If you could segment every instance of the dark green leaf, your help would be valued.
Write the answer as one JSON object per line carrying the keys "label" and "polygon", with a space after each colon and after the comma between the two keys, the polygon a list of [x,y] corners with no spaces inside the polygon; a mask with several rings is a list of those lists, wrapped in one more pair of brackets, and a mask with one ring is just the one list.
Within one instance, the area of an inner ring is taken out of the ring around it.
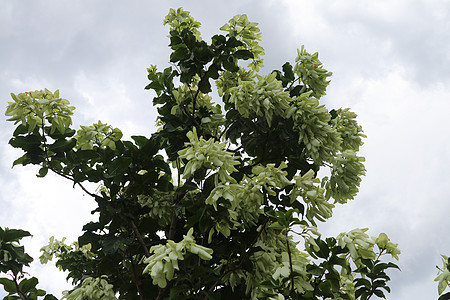
{"label": "dark green leaf", "polygon": [[107,172],[107,176],[110,177],[115,177],[115,176],[123,174],[129,167],[131,162],[132,162],[131,158],[127,157],[119,157],[114,160],[108,165]]}
{"label": "dark green leaf", "polygon": [[374,290],[374,294],[377,296],[381,298],[382,298],[386,299],[385,298],[384,292],[378,289],[376,290]]}
{"label": "dark green leaf", "polygon": [[136,145],[140,148],[144,146],[148,141],[149,139],[144,136],[131,136],[131,138],[135,141]]}
{"label": "dark green leaf", "polygon": [[35,288],[38,283],[38,279],[34,277],[33,277],[29,279],[24,279],[19,283],[19,287],[23,292],[27,293],[31,291],[31,290]]}
{"label": "dark green leaf", "polygon": [[253,53],[248,50],[237,50],[233,55],[235,58],[240,59],[246,60],[249,59],[253,59],[254,57]]}
{"label": "dark green leaf", "polygon": [[26,165],[30,163],[30,158],[28,153],[25,154],[19,158],[14,161],[12,166],[18,165],[23,164],[21,165]]}
{"label": "dark green leaf", "polygon": [[294,81],[295,78],[292,65],[288,62],[286,62],[282,67],[283,72],[285,73],[284,76],[287,80],[292,81]]}
{"label": "dark green leaf", "polygon": [[440,300],[450,300],[450,292],[447,293],[442,295],[437,299]]}
{"label": "dark green leaf", "polygon": [[13,136],[17,136],[22,135],[28,133],[28,126],[26,126],[22,124],[20,124],[15,130],[13,133]]}
{"label": "dark green leaf", "polygon": [[199,83],[199,87],[200,91],[204,94],[211,92],[211,84],[209,83],[209,79],[208,77],[204,77]]}
{"label": "dark green leaf", "polygon": [[14,281],[7,278],[0,278],[0,284],[2,284],[5,291],[9,293],[13,293],[17,292],[17,290]]}
{"label": "dark green leaf", "polygon": [[372,288],[371,287],[371,282],[368,280],[364,278],[357,278],[359,279],[355,279],[355,287],[363,286],[367,288],[368,289]]}
{"label": "dark green leaf", "polygon": [[130,242],[128,241],[130,240],[119,237],[113,236],[109,236],[107,237],[101,241],[101,244],[103,248],[103,252],[107,255],[111,255],[115,254],[120,246],[121,245]]}
{"label": "dark green leaf", "polygon": [[170,61],[172,62],[176,62],[186,58],[189,56],[189,51],[187,48],[183,47],[179,47],[178,49],[173,52],[170,56]]}
{"label": "dark green leaf", "polygon": [[238,47],[242,45],[243,45],[243,43],[239,41],[234,37],[230,37],[226,43],[226,46],[230,48],[233,48]]}
{"label": "dark green leaf", "polygon": [[223,62],[223,66],[225,70],[232,72],[236,72],[239,71],[239,68],[234,61],[234,60],[230,59],[232,60],[227,60]]}
{"label": "dark green leaf", "polygon": [[0,237],[1,241],[6,242],[17,242],[22,238],[31,236],[31,234],[27,231],[26,231],[19,229],[4,229],[6,230],[1,229],[0,232]]}
{"label": "dark green leaf", "polygon": [[42,137],[37,135],[32,134],[32,135],[14,137],[10,139],[9,144],[15,148],[20,148],[26,151],[32,150],[32,149],[40,146],[41,145]]}
{"label": "dark green leaf", "polygon": [[35,176],[40,177],[41,177],[41,178],[46,176],[48,172],[48,168],[46,167],[41,167],[39,170],[37,175]]}
{"label": "dark green leaf", "polygon": [[212,64],[208,69],[207,73],[210,78],[217,79],[219,76],[219,72],[218,68],[216,64]]}

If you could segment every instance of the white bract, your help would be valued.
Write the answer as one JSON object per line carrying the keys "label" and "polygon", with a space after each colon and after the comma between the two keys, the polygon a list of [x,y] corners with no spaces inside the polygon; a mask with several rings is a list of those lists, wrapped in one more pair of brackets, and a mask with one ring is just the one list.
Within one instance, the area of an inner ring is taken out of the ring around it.
{"label": "white bract", "polygon": [[168,281],[172,280],[174,278],[175,270],[179,270],[178,261],[180,260],[184,260],[184,255],[188,252],[197,255],[204,260],[210,260],[212,257],[213,250],[209,248],[196,244],[193,235],[193,228],[191,228],[186,235],[183,236],[183,240],[177,243],[169,239],[166,244],[153,246],[150,249],[151,256],[142,261],[147,265],[142,273],[147,273],[153,278],[153,284],[157,285],[162,288],[166,287]]}
{"label": "white bract", "polygon": [[15,124],[19,122],[23,125],[28,127],[28,133],[32,132],[37,127],[43,127],[47,123],[51,123],[51,128],[50,133],[54,133],[57,129],[59,133],[63,134],[65,131],[72,123],[71,115],[73,114],[74,107],[68,105],[70,104],[68,100],[60,98],[58,89],[53,93],[47,89],[44,90],[27,92],[16,95],[11,92],[11,96],[14,102],[9,102],[6,110],[5,115],[10,117],[7,121],[14,121]]}
{"label": "white bract", "polygon": [[112,300],[117,299],[114,292],[113,285],[109,284],[107,280],[107,276],[102,276],[98,278],[89,277],[83,280],[81,286],[71,291],[63,291],[63,299],[72,300],[106,300],[104,299]]}
{"label": "white bract", "polygon": [[364,228],[362,229],[354,229],[346,233],[340,233],[336,239],[338,243],[341,248],[347,247],[349,249],[350,255],[353,261],[357,264],[359,263],[358,260],[359,258],[368,259],[375,259],[376,255],[373,249],[375,242],[369,238],[369,236],[365,233],[369,228]]}
{"label": "white bract", "polygon": [[290,107],[290,103],[291,99],[288,92],[284,91],[281,81],[276,79],[276,73],[274,72],[264,77],[257,75],[258,82],[244,80],[238,79],[238,85],[227,90],[231,95],[229,102],[234,104],[239,113],[244,117],[248,118],[252,112],[259,116],[265,116],[268,125],[271,126],[274,113],[275,114],[284,117],[287,111]]}
{"label": "white bract", "polygon": [[53,236],[49,238],[49,244],[41,248],[40,250],[42,253],[39,258],[41,263],[45,264],[52,260],[54,255],[57,258],[59,258],[66,254],[70,252],[74,252],[78,251],[81,252],[86,259],[92,259],[96,256],[91,250],[93,246],[89,243],[80,247],[79,246],[78,242],[74,242],[70,245],[65,244],[64,242],[66,239],[65,237],[60,241],[56,239]]}
{"label": "white bract", "polygon": [[449,257],[445,256],[446,255],[441,255],[443,264],[443,268],[438,268],[440,272],[439,271],[439,275],[435,278],[435,281],[438,281],[438,291],[439,295],[443,293],[444,290],[448,287],[450,287],[450,278],[449,261]]}
{"label": "white bract", "polygon": [[225,182],[235,182],[235,180],[229,175],[237,170],[234,166],[239,164],[238,157],[236,157],[230,152],[226,150],[226,143],[221,143],[211,138],[206,140],[202,137],[198,138],[196,130],[194,126],[193,131],[189,131],[187,135],[189,142],[184,144],[186,148],[179,151],[179,157],[188,161],[183,172],[183,177],[188,178],[194,174],[199,169],[203,166],[209,169],[218,170],[218,176],[220,181]]}
{"label": "white bract", "polygon": [[76,148],[83,150],[90,150],[97,146],[103,148],[108,147],[114,150],[116,147],[115,142],[121,139],[123,135],[120,129],[115,128],[99,121],[90,126],[81,126],[81,129],[77,131],[75,137],[77,140]]}

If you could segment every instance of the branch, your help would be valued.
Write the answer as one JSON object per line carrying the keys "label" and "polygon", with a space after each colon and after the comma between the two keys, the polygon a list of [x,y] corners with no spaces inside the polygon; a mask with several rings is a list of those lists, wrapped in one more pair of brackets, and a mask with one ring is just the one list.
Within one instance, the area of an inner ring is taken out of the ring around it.
{"label": "branch", "polygon": [[129,221],[132,228],[139,241],[139,242],[143,248],[145,253],[146,257],[150,257],[151,256],[147,247],[146,246],[141,234],[140,233],[133,220],[130,219]]}
{"label": "branch", "polygon": [[290,270],[291,284],[291,288],[290,293],[292,294],[294,290],[294,276],[293,269],[292,256],[289,243],[288,232],[290,231],[286,230],[286,235],[285,233],[286,238],[287,248],[289,259]]}
{"label": "branch", "polygon": [[42,134],[44,138],[44,142],[43,142],[45,157],[45,162],[47,163],[47,167],[53,172],[58,175],[63,177],[64,178],[74,182],[74,185],[78,184],[84,192],[90,196],[95,198],[97,196],[96,195],[90,192],[80,183],[79,182],[75,183],[74,178],[67,175],[55,169],[52,165],[49,157],[48,156],[48,146],[46,143],[46,139],[44,127],[44,119],[42,122]]}
{"label": "branch", "polygon": [[[140,288],[140,286],[138,276],[134,263],[133,259],[131,255],[129,255],[129,257],[131,264],[131,270],[133,274],[134,278],[134,280],[138,293],[139,299],[141,300],[145,300],[142,292]],[[127,268],[126,265],[125,260],[122,261],[125,268]]]}
{"label": "branch", "polygon": [[17,292],[21,297],[22,299],[22,296],[24,300],[29,300],[29,299],[24,292],[20,289],[19,284],[18,284],[16,275],[13,275],[13,280],[16,287]]}
{"label": "branch", "polygon": [[[174,209],[171,222],[169,229],[169,233],[167,237],[168,240],[173,240],[175,235],[177,221],[178,221],[176,210]],[[180,203],[186,194],[188,192],[184,191],[177,195],[176,203],[175,201],[175,206]],[[190,183],[193,179],[193,175],[186,180],[185,184],[188,183]]]}

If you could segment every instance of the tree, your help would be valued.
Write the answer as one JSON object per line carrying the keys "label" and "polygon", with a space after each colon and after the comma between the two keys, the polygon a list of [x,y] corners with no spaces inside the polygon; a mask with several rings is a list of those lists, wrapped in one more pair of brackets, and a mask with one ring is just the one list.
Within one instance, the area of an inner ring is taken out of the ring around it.
{"label": "tree", "polygon": [[[331,217],[333,208],[355,198],[364,172],[363,158],[357,154],[365,136],[355,114],[348,109],[329,109],[321,103],[331,75],[318,59],[318,53],[311,54],[303,47],[299,50],[294,64],[288,63],[267,75],[259,75],[264,51],[259,42],[261,35],[256,23],[249,22],[245,15],[237,15],[220,29],[225,33],[212,36],[210,44],[203,40],[198,30],[200,26],[185,10],[171,10],[163,22],[170,27],[171,66],[159,72],[155,65],[148,68],[149,89],[156,93],[153,103],[158,107],[158,131],[149,137],[133,136],[131,141],[123,140],[120,129],[99,122],[76,131],[71,128],[73,107],[56,92],[45,90],[13,94],[6,113],[17,126],[10,141],[11,146],[24,150],[24,155],[14,161],[13,165],[41,165],[37,176],[44,177],[51,171],[69,180],[96,201],[98,207],[92,212],[98,219],[86,224],[77,242],[70,244],[51,238],[49,245],[42,248],[41,262],[45,263],[55,257],[57,267],[68,271],[68,278],[73,281],[74,289],[63,294],[66,299],[222,299],[368,299],[374,296],[384,298],[389,291],[387,269],[399,267],[392,262],[386,262],[386,257],[398,258],[400,252],[384,233],[370,239],[366,229],[357,229],[332,237],[323,238],[315,226]],[[2,262],[0,271],[11,274],[11,279],[2,278],[0,282],[10,294],[6,299],[33,299],[46,293],[36,289],[37,279],[26,279],[22,270],[31,260],[16,243],[29,232],[2,229],[0,244],[7,258]],[[85,186],[86,181],[100,184],[98,192],[89,191]],[[219,100],[214,104],[212,82],[215,82]],[[34,295],[23,288],[31,280]],[[328,175],[320,178],[318,171],[324,169]]]}

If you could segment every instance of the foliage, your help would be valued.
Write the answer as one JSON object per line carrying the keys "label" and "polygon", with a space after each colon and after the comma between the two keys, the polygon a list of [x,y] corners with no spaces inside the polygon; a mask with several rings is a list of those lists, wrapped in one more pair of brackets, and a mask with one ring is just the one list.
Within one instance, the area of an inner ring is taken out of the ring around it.
{"label": "foliage", "polygon": [[23,299],[36,300],[40,296],[45,296],[43,300],[56,300],[56,297],[50,294],[46,294],[44,290],[36,288],[38,281],[37,277],[25,278],[26,273],[22,270],[24,266],[29,266],[33,259],[24,251],[24,247],[19,245],[19,242],[22,238],[31,236],[30,232],[18,229],[0,228],[0,273],[7,273],[11,279],[5,278],[7,277],[0,278],[0,283],[8,294],[3,300]]}
{"label": "foliage", "polygon": [[[368,299],[374,296],[385,298],[385,291],[389,292],[387,268],[399,268],[393,263],[384,261],[390,256],[398,260],[399,249],[383,233],[374,239],[368,236],[365,229],[356,229],[334,237],[322,238],[316,224],[330,219],[334,206],[355,198],[365,171],[362,157],[357,154],[365,136],[356,120],[356,114],[347,109],[327,109],[322,100],[331,75],[322,65],[316,53],[310,54],[302,46],[293,66],[288,61],[281,68],[266,75],[257,74],[262,66],[264,50],[259,44],[261,34],[256,23],[250,22],[245,15],[237,15],[221,28],[225,33],[214,35],[209,44],[200,37],[200,25],[185,10],[170,10],[164,21],[170,28],[171,66],[159,72],[155,65],[148,68],[149,89],[156,93],[153,103],[158,109],[158,131],[149,137],[131,136],[132,141],[123,140],[121,130],[100,122],[76,131],[70,127],[73,107],[56,92],[45,90],[13,95],[5,113],[17,126],[9,143],[24,151],[24,155],[14,161],[13,165],[40,165],[38,176],[43,177],[51,171],[71,181],[97,202],[97,208],[92,212],[97,219],[84,225],[82,234],[72,246],[51,238],[49,245],[42,248],[41,262],[45,263],[55,257],[57,266],[73,281],[74,289],[63,293],[66,299],[250,299]],[[13,280],[31,260],[19,246],[14,250],[1,271],[13,274]],[[11,296],[21,292],[14,290],[9,279],[0,280]],[[214,104],[211,82],[215,82],[221,102]],[[97,183],[101,187],[94,193],[85,189],[85,182]],[[330,175],[321,178],[317,175],[322,168]],[[18,230],[17,239],[30,234]],[[12,245],[13,240],[5,240],[0,246]],[[251,61],[246,67],[241,61]]]}
{"label": "foliage", "polygon": [[438,300],[445,300],[450,299],[450,292],[448,292],[444,294],[442,294],[447,287],[450,287],[450,259],[448,256],[442,255],[442,257],[443,267],[441,268],[437,267],[439,271],[439,275],[435,278],[435,281],[438,281],[438,291],[439,295],[441,295]]}

